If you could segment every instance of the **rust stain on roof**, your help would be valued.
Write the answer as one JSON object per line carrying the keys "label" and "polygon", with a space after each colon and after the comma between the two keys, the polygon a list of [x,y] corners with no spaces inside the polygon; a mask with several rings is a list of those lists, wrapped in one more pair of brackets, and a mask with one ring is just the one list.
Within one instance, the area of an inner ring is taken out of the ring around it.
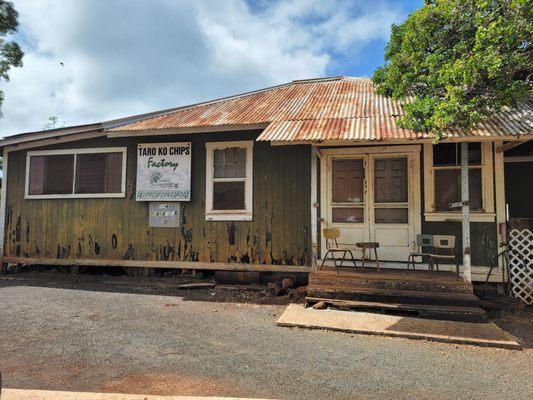
{"label": "rust stain on roof", "polygon": [[[266,124],[267,126],[258,139],[266,141],[288,141],[362,140],[409,139],[422,139],[429,138],[428,134],[400,128],[396,123],[403,114],[402,102],[376,94],[372,81],[367,78],[338,77],[296,81],[287,84],[213,101],[180,108],[110,129],[115,132],[227,126],[240,126]],[[531,103],[526,103],[518,110],[504,111],[488,121],[471,130],[453,130],[446,132],[445,137],[478,137],[533,134],[533,108]]]}

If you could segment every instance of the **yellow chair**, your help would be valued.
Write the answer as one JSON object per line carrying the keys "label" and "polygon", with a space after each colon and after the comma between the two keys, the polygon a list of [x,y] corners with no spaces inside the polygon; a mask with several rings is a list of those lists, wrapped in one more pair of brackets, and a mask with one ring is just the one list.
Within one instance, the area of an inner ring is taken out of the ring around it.
{"label": "yellow chair", "polygon": [[[339,268],[343,266],[343,261],[349,261],[353,262],[355,269],[357,267],[353,253],[351,249],[347,248],[343,248],[338,244],[337,240],[340,235],[339,229],[333,228],[324,228],[323,231],[323,235],[326,241],[326,253],[321,264],[320,269],[321,270],[326,260],[332,260],[336,268],[338,274]],[[341,257],[335,257],[335,253],[341,253],[344,255]],[[346,256],[349,254],[351,258],[347,260]],[[339,265],[337,264],[337,260],[341,260]],[[332,258],[327,258],[329,254]]]}

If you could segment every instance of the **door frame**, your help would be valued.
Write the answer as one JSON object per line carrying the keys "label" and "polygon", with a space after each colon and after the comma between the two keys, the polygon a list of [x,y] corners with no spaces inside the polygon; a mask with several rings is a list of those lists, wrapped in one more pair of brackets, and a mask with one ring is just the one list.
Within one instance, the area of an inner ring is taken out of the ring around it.
{"label": "door frame", "polygon": [[[412,213],[410,208],[409,224],[413,227],[414,233],[411,247],[414,251],[416,247],[416,234],[421,233],[421,216],[422,212],[421,203],[420,161],[421,145],[393,145],[391,146],[351,147],[320,149],[320,205],[320,238],[321,242],[319,259],[325,254],[325,241],[321,230],[331,223],[331,213],[330,200],[332,196],[332,171],[331,162],[334,157],[355,158],[359,156],[366,160],[371,160],[375,157],[381,155],[388,157],[395,155],[408,157],[408,198],[412,200]],[[364,223],[356,224],[370,232],[370,215],[374,214],[367,212],[373,203],[373,193],[369,193],[373,186],[373,178],[368,176],[371,169],[365,160],[365,206]],[[365,232],[365,241],[367,236]]]}

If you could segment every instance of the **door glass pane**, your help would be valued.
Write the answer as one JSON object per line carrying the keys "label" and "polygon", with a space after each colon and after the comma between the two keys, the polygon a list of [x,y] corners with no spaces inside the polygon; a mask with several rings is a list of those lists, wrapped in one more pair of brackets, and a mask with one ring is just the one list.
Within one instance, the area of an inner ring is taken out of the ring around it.
{"label": "door glass pane", "polygon": [[408,208],[375,208],[375,223],[408,223]]}
{"label": "door glass pane", "polygon": [[[461,173],[460,169],[455,169],[451,170],[435,170],[435,206],[438,211],[461,211],[458,209],[449,209],[449,203],[461,201],[461,186],[460,181]],[[469,169],[469,205],[472,210],[480,210],[482,207],[482,194],[481,173],[481,169],[476,168],[474,169]]]}
{"label": "door glass pane", "polygon": [[332,164],[332,201],[335,203],[364,203],[364,191],[363,187],[364,183],[364,165],[362,160],[354,159],[335,159]]}
{"label": "door glass pane", "polygon": [[374,198],[376,203],[388,203],[407,202],[408,198],[407,187],[408,187],[407,168],[407,158],[380,158],[374,160]]}
{"label": "door glass pane", "polygon": [[364,213],[363,208],[332,208],[332,218],[333,222],[350,223],[360,223],[364,222]]}

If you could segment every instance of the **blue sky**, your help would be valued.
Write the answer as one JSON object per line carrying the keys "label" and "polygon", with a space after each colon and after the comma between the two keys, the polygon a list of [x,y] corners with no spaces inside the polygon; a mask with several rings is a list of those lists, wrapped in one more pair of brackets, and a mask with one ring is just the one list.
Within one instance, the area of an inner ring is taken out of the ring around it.
{"label": "blue sky", "polygon": [[276,1],[258,0],[150,0],[13,0],[19,14],[20,30],[15,36],[26,52],[23,68],[11,70],[11,81],[1,83],[6,98],[2,109],[4,116],[0,121],[0,136],[34,130],[41,130],[50,116],[56,116],[64,126],[95,122],[207,100],[299,79],[336,75],[371,76],[376,67],[383,64],[383,54],[392,23],[401,23],[409,13],[422,5],[423,0],[280,0]]}

